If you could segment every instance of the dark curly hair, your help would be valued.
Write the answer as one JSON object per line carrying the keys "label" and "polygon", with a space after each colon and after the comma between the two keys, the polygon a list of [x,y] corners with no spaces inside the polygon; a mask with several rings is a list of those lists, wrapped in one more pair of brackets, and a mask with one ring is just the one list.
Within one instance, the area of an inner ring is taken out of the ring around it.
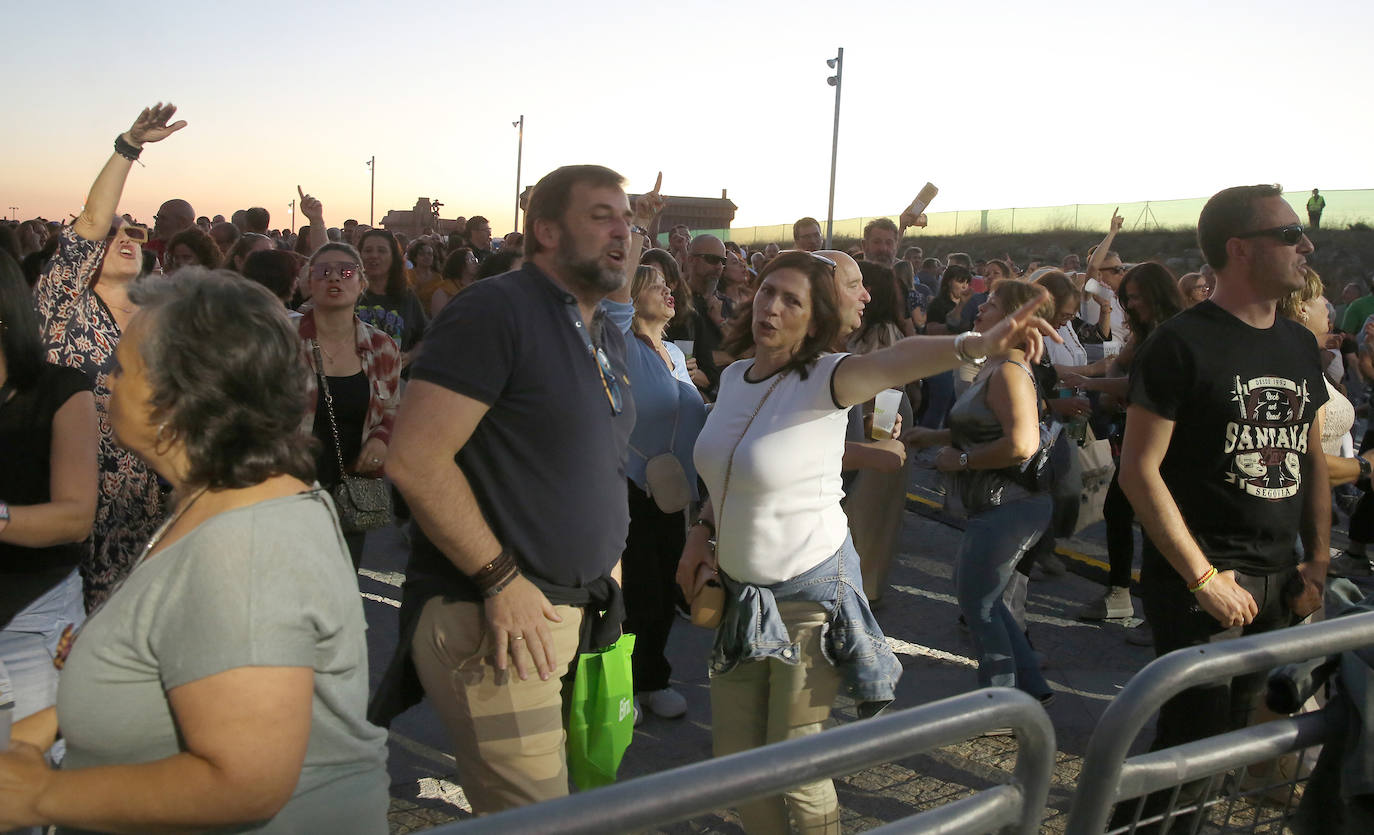
{"label": "dark curly hair", "polygon": [[[809,252],[797,250],[787,250],[774,257],[760,272],[758,282],[760,287],[769,275],[781,269],[795,269],[805,274],[810,287],[811,321],[816,330],[804,339],[793,357],[781,371],[797,370],[802,380],[807,378],[810,368],[821,355],[829,350],[841,327],[838,302],[835,290],[835,268],[819,260]],[[734,315],[725,326],[726,336],[721,345],[722,350],[735,356],[744,356],[755,347],[752,326],[754,296],[736,307]]]}
{"label": "dark curly hair", "polygon": [[306,373],[298,338],[279,301],[265,288],[229,271],[189,267],[176,278],[148,276],[130,285],[129,298],[141,308],[138,315],[145,327],[140,353],[147,370],[153,414],[184,444],[190,468],[186,477],[188,485],[222,489],[246,488],[277,475],[290,475],[308,483],[315,479],[314,444],[300,429],[306,406]]}
{"label": "dark curly hair", "polygon": [[184,245],[191,251],[195,259],[196,265],[209,269],[213,269],[220,264],[222,257],[218,247],[210,236],[195,226],[191,226],[173,236],[169,241],[165,250],[165,256],[168,260],[177,246]]}
{"label": "dark curly hair", "polygon": [[360,254],[369,238],[379,238],[385,241],[391,253],[391,257],[385,287],[386,296],[399,297],[404,295],[408,287],[405,275],[404,258],[400,245],[394,234],[388,231],[380,229],[370,229],[358,238],[356,245],[357,249]]}

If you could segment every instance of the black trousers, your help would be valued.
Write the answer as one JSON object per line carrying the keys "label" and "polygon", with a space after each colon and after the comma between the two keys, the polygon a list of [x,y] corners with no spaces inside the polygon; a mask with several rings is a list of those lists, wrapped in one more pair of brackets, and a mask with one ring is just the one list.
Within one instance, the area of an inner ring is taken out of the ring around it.
{"label": "black trousers", "polygon": [[1109,565],[1109,585],[1113,587],[1130,587],[1132,562],[1134,557],[1134,509],[1120,487],[1118,479],[1119,469],[1114,473],[1104,500],[1103,510]]}
{"label": "black trousers", "polygon": [[664,514],[652,499],[633,482],[628,481],[630,521],[626,547],[622,557],[622,584],[626,608],[624,632],[636,634],[632,665],[635,692],[658,691],[669,686],[671,667],[665,656],[665,649],[674,618],[677,593],[675,573],[685,542],[685,512]]}
{"label": "black trousers", "polygon": [[[1259,611],[1252,623],[1243,627],[1224,628],[1198,604],[1181,577],[1147,539],[1140,580],[1145,614],[1153,632],[1156,657],[1180,649],[1284,628],[1296,622],[1286,599],[1298,581],[1296,564],[1270,575],[1236,574],[1236,581],[1254,597]],[[1161,750],[1245,727],[1266,683],[1267,670],[1214,684],[1188,688],[1161,706],[1151,751]],[[1167,806],[1171,790],[1164,790],[1147,796],[1141,818],[1161,813]],[[1201,800],[1206,780],[1186,784],[1178,795],[1178,806],[1190,805]],[[1113,819],[1113,826],[1124,825],[1134,817],[1137,800],[1120,804]],[[1170,831],[1186,832],[1192,829],[1180,818]],[[1142,827],[1142,831],[1157,831],[1154,827]]]}

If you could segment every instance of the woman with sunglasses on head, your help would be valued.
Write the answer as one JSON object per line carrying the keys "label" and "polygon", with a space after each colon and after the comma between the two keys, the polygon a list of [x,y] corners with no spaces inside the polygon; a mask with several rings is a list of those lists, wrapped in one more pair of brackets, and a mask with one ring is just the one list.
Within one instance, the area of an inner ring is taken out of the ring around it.
{"label": "woman with sunglasses on head", "polygon": [[147,227],[128,223],[114,214],[131,168],[146,143],[159,142],[187,125],[184,120],[168,124],[177,108],[159,103],[142,111],[129,129],[115,138],[115,149],[91,187],[82,212],[71,227],[62,230],[59,246],[33,293],[50,362],[82,370],[92,385],[100,430],[100,493],[92,535],[93,548],[80,566],[87,610],[101,602],[123,575],[162,517],[161,495],[155,474],[138,458],[115,444],[107,410],[115,349],[123,330],[136,311],[127,291],[142,269],[142,245],[150,239]]}
{"label": "woman with sunglasses on head", "polygon": [[1215,282],[1214,277],[1210,278],[1198,272],[1187,273],[1179,279],[1179,288],[1186,309],[1210,298]]}
{"label": "woman with sunglasses on head", "polygon": [[[298,322],[298,332],[310,374],[307,386],[307,407],[301,428],[321,442],[316,455],[316,476],[321,485],[330,491],[348,474],[381,475],[399,399],[401,354],[393,338],[361,320],[355,311],[364,287],[359,252],[346,243],[332,242],[318,248],[306,267],[312,304]],[[344,534],[355,569],[360,565],[366,533]],[[327,380],[327,390],[319,387],[320,374]],[[340,472],[340,458],[348,472]]]}
{"label": "woman with sunglasses on head", "polygon": [[[754,355],[723,370],[718,398],[699,437],[693,458],[711,497],[688,534],[676,581],[689,598],[695,595],[701,568],[717,569],[727,594],[711,660],[713,753],[720,756],[819,731],[839,691],[855,701],[861,716],[871,716],[891,702],[900,667],[867,605],[842,503],[841,471],[850,408],[888,389],[988,354],[998,355],[1025,343],[1037,360],[1050,325],[1035,315],[1042,293],[984,333],[971,332],[953,337],[913,337],[865,355],[828,352],[840,329],[857,327],[865,296],[856,262],[840,253],[781,252],[762,270],[760,288],[732,319],[724,349],[737,356]],[[741,805],[744,828],[752,834],[789,832],[789,817],[805,832],[839,832],[839,808],[830,779]]]}

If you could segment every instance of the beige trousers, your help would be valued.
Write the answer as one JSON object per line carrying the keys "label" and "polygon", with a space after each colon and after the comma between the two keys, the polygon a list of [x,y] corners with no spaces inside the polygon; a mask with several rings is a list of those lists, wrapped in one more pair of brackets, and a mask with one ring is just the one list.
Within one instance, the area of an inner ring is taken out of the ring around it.
{"label": "beige trousers", "polygon": [[[840,682],[838,673],[821,653],[820,634],[828,615],[820,604],[802,601],[782,601],[777,606],[791,638],[800,645],[799,664],[793,665],[774,659],[745,661],[729,672],[711,677],[710,687],[714,755],[721,756],[819,732],[830,713]],[[750,835],[779,835],[794,831],[800,833],[840,833],[839,808],[832,780],[827,779],[738,806],[745,830]]]}

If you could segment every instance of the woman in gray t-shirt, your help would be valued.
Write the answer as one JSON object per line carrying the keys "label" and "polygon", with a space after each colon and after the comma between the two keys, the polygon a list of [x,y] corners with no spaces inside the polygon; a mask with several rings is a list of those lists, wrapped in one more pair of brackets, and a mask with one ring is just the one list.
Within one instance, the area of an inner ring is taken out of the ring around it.
{"label": "woman in gray t-shirt", "polygon": [[[230,273],[188,269],[171,279],[149,279],[131,288],[130,297],[140,307],[119,342],[110,411],[115,436],[173,485],[174,512],[145,547],[125,582],[90,617],[75,642],[60,681],[57,706],[15,724],[12,747],[0,757],[0,829],[56,824],[61,832],[176,828],[268,832],[385,833],[388,801],[384,732],[364,720],[367,689],[365,622],[355,580],[328,496],[310,486],[314,459],[298,434],[305,394],[297,337],[270,293]],[[60,730],[68,746],[63,768],[52,772],[41,757]]]}

